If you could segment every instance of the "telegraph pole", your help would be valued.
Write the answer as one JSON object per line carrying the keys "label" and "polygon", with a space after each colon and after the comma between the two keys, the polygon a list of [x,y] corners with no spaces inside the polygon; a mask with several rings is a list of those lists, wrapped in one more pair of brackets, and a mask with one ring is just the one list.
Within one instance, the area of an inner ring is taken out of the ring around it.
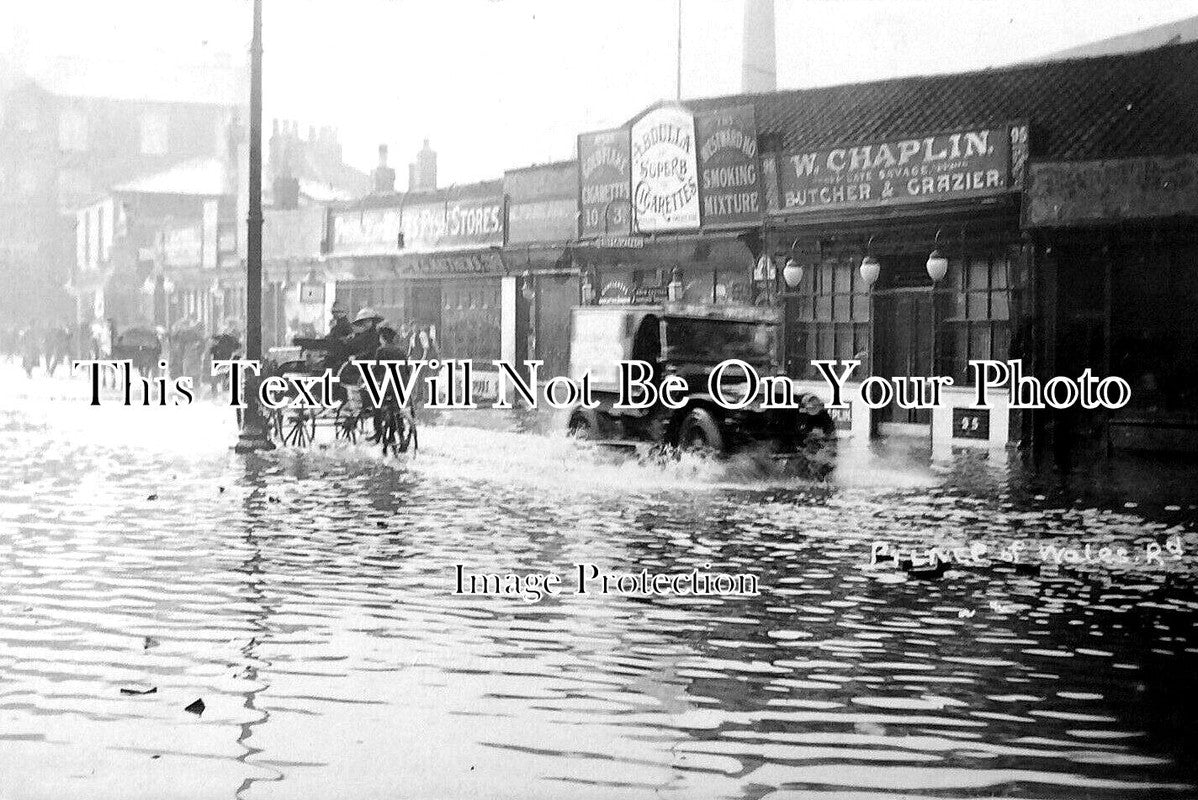
{"label": "telegraph pole", "polygon": [[[261,204],[262,160],[262,0],[253,0],[253,30],[251,48],[249,153],[246,282],[246,340],[245,359],[262,362],[262,239],[263,217]],[[274,445],[268,438],[257,392],[259,381],[256,376],[246,376],[244,412],[240,432],[235,451],[241,453],[273,449]]]}
{"label": "telegraph pole", "polygon": [[682,27],[682,0],[678,0],[677,5],[677,31],[676,64],[676,100],[680,102],[682,97],[682,48],[683,44]]}

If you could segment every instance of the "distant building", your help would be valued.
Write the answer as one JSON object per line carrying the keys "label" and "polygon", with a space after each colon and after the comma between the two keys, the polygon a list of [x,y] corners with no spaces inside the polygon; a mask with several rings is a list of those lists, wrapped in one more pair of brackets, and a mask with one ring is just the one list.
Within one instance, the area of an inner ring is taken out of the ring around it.
{"label": "distant building", "polygon": [[[369,175],[345,164],[343,157],[343,148],[336,129],[329,126],[309,126],[307,138],[301,137],[299,122],[275,119],[272,124],[272,132],[268,143],[269,155],[263,182],[268,194],[266,202],[282,207],[311,202],[321,203],[356,199],[371,191],[372,180]],[[276,187],[283,186],[290,181],[295,181],[296,197],[271,197]]]}
{"label": "distant building", "polygon": [[109,97],[77,80],[59,85],[34,79],[10,65],[0,64],[0,235],[0,312],[11,319],[32,312],[56,318],[73,317],[65,286],[71,278],[72,211],[105,195],[114,184],[191,159],[220,156],[225,133],[235,110],[229,103],[205,101],[139,100]]}
{"label": "distant building", "polygon": [[[247,141],[242,127],[235,122],[227,127],[222,155],[187,160],[165,169],[116,184],[104,195],[76,210],[74,279],[70,283],[80,323],[112,317],[120,327],[138,323],[171,327],[186,320],[210,332],[227,320],[245,317],[245,282],[244,278]],[[275,265],[283,268],[280,287],[268,288],[267,304],[274,303],[272,292],[298,286],[286,276],[303,262],[302,275],[319,256],[325,205],[357,199],[367,193],[370,177],[341,162],[341,146],[333,128],[311,129],[306,139],[300,137],[295,122],[275,122],[264,177],[264,256],[269,274]],[[268,328],[277,323],[280,339],[285,325],[282,299],[266,318]]]}
{"label": "distant building", "polygon": [[58,165],[56,99],[43,88],[24,76],[5,74],[0,65],[0,318],[21,325],[28,324],[32,315],[47,305],[69,273],[64,268],[62,250],[68,228],[58,215]]}
{"label": "distant building", "polygon": [[[113,319],[121,329],[133,324],[169,324],[188,315],[207,325],[220,315],[222,298],[207,285],[202,292],[183,285],[183,274],[194,270],[217,274],[221,265],[230,266],[237,264],[235,177],[218,157],[193,160],[149,176],[116,185],[108,194],[76,211],[76,262],[71,289],[76,298],[79,322],[86,323],[98,319]],[[172,304],[172,295],[183,299]]]}

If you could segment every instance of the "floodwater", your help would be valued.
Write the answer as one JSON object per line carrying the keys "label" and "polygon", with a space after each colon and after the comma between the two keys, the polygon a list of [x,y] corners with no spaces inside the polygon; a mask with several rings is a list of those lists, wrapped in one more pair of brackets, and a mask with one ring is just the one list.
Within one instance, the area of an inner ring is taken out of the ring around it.
{"label": "floodwater", "polygon": [[[446,426],[424,427],[417,458],[387,458],[361,445],[236,457],[231,412],[206,403],[167,409],[88,408],[77,383],[26,378],[5,365],[0,393],[0,492],[0,798],[855,798],[1191,798],[1198,793],[1194,472],[1147,462],[1082,476],[1070,487],[1025,478],[1017,467],[972,458],[941,464],[895,452],[847,454],[829,482],[755,477],[734,465],[696,461],[621,465],[560,437]],[[557,572],[569,578],[580,561],[623,572],[707,571],[756,575],[762,593],[754,597],[551,596],[541,601],[455,594],[455,564],[470,572]],[[1012,541],[1171,547],[1158,563],[1050,565],[1037,575],[993,565],[951,570],[938,579],[918,580],[899,567],[868,565],[875,540],[916,545],[983,543],[996,548]],[[184,710],[201,698],[203,714]]]}

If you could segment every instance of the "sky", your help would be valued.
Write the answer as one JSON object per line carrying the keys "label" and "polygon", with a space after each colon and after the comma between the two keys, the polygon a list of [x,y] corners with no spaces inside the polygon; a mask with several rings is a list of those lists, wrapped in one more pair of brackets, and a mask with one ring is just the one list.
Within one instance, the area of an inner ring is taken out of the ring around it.
{"label": "sky", "polygon": [[[441,184],[499,177],[506,168],[571,158],[578,132],[619,125],[648,104],[675,96],[678,0],[264,0],[264,116],[299,120],[300,127],[336,125],[349,163],[368,171],[375,163],[378,144],[388,143],[401,176],[426,136],[438,153]],[[776,0],[778,87],[792,88],[996,66],[1029,59],[1090,41],[1198,15],[1198,0]],[[9,9],[0,21],[0,50],[39,77],[122,97],[230,93],[234,63],[245,58],[250,37],[250,0],[33,0],[22,4],[4,0]],[[741,0],[682,0],[682,98],[731,94],[740,91]]]}

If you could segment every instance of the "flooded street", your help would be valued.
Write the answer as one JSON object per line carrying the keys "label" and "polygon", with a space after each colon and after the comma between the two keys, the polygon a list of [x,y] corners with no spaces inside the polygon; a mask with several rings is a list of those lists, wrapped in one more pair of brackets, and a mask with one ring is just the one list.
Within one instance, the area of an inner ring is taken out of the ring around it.
{"label": "flooded street", "polygon": [[[1101,469],[1062,490],[1051,477],[1034,482],[1017,468],[968,458],[941,465],[895,452],[847,453],[829,482],[750,478],[739,466],[687,460],[663,465],[617,464],[560,436],[473,429],[460,424],[422,427],[419,456],[387,459],[362,445],[237,457],[232,411],[206,403],[167,409],[88,408],[79,382],[25,378],[2,364],[0,498],[0,798],[196,798],[461,797],[534,798],[1188,798],[1198,795],[1195,669],[1198,665],[1196,473],[1164,463]],[[561,594],[540,600],[455,594],[455,565],[474,573],[574,572],[579,562],[625,573],[706,571],[756,575],[762,593],[753,597],[641,597]],[[1036,573],[993,563],[924,580],[869,558],[876,540],[907,546],[983,543],[995,551],[1013,541],[1145,548],[1169,543],[1157,563],[1047,565]],[[184,711],[201,698],[203,714]]]}

